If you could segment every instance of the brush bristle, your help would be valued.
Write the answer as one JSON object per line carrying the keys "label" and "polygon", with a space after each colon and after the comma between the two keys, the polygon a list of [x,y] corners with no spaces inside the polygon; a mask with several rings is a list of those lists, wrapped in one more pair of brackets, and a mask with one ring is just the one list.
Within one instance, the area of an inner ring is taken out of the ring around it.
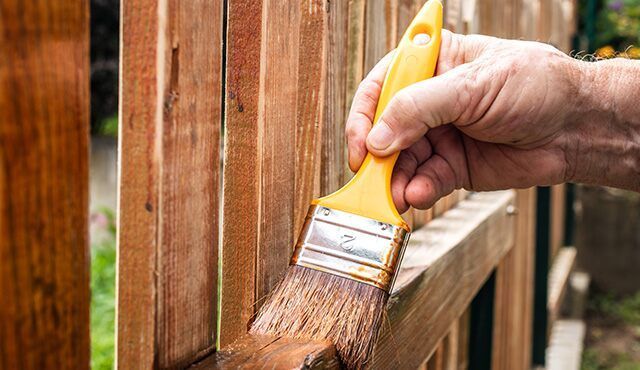
{"label": "brush bristle", "polygon": [[363,367],[368,359],[377,336],[381,323],[383,311],[389,297],[385,291],[369,285],[330,274],[298,266],[291,266],[287,271],[285,277],[276,287],[260,310],[250,330],[251,333],[278,336],[319,340],[328,340],[333,342],[344,365],[350,369],[358,369]]}

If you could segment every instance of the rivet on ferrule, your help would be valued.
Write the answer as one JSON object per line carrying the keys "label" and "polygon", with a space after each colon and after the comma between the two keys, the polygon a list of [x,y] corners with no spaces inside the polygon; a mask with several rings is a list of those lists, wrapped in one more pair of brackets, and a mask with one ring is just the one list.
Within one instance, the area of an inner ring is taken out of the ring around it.
{"label": "rivet on ferrule", "polygon": [[394,281],[404,249],[409,239],[410,233],[402,227],[384,223],[365,217],[313,204],[309,209],[303,228],[291,259],[291,264],[314,269],[375,286],[386,291],[390,291]]}

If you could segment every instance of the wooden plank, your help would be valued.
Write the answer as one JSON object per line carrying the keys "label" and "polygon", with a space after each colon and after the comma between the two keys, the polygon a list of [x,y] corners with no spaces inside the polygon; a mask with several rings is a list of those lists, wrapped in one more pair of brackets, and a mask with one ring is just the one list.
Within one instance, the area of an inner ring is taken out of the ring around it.
{"label": "wooden plank", "polygon": [[56,0],[25,3],[18,0],[9,0],[0,2],[0,140],[0,291],[3,297],[0,306],[0,369],[89,369],[89,257],[88,240],[89,74],[89,2]]}
{"label": "wooden plank", "polygon": [[[425,227],[415,232],[408,246],[390,301],[388,312],[390,328],[384,327],[374,350],[372,367],[380,368],[416,367],[435,350],[437,343],[447,332],[452,323],[460,317],[484,281],[513,244],[514,238],[513,226],[515,221],[513,216],[507,214],[507,207],[514,202],[514,191],[495,192],[474,194],[441,217],[433,220]],[[422,323],[421,330],[415,330],[415,322]]]}
{"label": "wooden plank", "polygon": [[455,320],[451,326],[447,335],[444,342],[445,348],[444,355],[444,359],[443,370],[458,370],[459,344],[459,320]]}
{"label": "wooden plank", "polygon": [[326,67],[324,111],[322,142],[322,150],[320,186],[320,194],[328,194],[340,188],[346,181],[345,173],[348,171],[345,141],[345,123],[348,110],[347,103],[347,70],[348,60],[347,56],[349,20],[349,1],[329,1],[327,13],[326,58]]}
{"label": "wooden plank", "polygon": [[431,356],[427,362],[426,368],[429,370],[444,370],[444,341],[441,341],[437,346],[434,353]]}
{"label": "wooden plank", "polygon": [[387,52],[396,47],[398,30],[397,23],[397,0],[367,0],[366,5],[365,42],[364,55],[364,73],[368,73]]}
{"label": "wooden plank", "polygon": [[[347,50],[346,92],[346,104],[348,113],[353,97],[364,75],[364,48],[365,26],[365,0],[349,0],[348,5],[348,27]],[[345,178],[348,179],[353,175],[349,169],[345,167]]]}
{"label": "wooden plank", "polygon": [[551,249],[550,258],[554,258],[564,243],[565,225],[565,215],[566,193],[564,184],[556,185],[551,187],[550,226],[550,247]]}
{"label": "wooden plank", "polygon": [[193,370],[232,369],[245,369],[264,368],[267,363],[270,369],[339,369],[340,366],[335,348],[330,342],[316,342],[297,339],[266,337],[268,336],[252,336],[246,335],[235,342],[203,360],[195,364],[188,369]]}
{"label": "wooden plank", "polygon": [[458,330],[459,334],[458,343],[458,351],[457,370],[465,370],[469,368],[469,360],[468,362],[469,354],[469,347],[470,325],[470,307],[468,307],[458,320]]}
{"label": "wooden plank", "polygon": [[254,313],[257,245],[259,225],[260,197],[260,186],[259,109],[260,78],[255,77],[260,75],[261,64],[260,60],[262,36],[262,1],[246,1],[234,0],[227,3],[227,31],[225,118],[223,189],[223,214],[221,260],[222,260],[219,311],[219,346],[225,346],[246,333],[248,323]]}
{"label": "wooden plank", "polygon": [[462,0],[449,0],[445,2],[445,15],[444,24],[445,28],[453,32],[463,32],[462,6],[463,2]]}
{"label": "wooden plank", "polygon": [[534,251],[535,193],[534,189],[517,190],[517,196],[514,210],[516,219],[515,230],[515,242],[513,248],[505,257],[496,269],[496,284],[494,310],[494,318],[492,368],[496,370],[502,369],[524,370],[530,368],[530,364],[532,313],[533,265]]}
{"label": "wooden plank", "polygon": [[273,0],[264,0],[262,10],[262,32],[260,86],[258,111],[260,176],[260,198],[259,225],[256,282],[256,299],[259,303],[276,284],[287,267],[294,241],[294,211],[295,189],[295,165],[296,151],[292,141],[296,133],[298,71],[300,10],[301,4],[297,2],[290,3]]}
{"label": "wooden plank", "polygon": [[245,333],[253,313],[287,267],[292,247],[311,199],[319,194],[320,185],[321,134],[324,103],[326,13],[324,0],[315,0],[294,5],[270,0],[259,2],[234,0],[229,2],[227,42],[227,110],[224,177],[222,293],[220,306],[221,346],[226,345]]}
{"label": "wooden plank", "polygon": [[123,3],[120,137],[120,184],[118,254],[118,319],[117,368],[162,368],[184,366],[203,354],[214,350],[217,255],[217,234],[219,163],[219,135],[221,112],[222,3],[201,0],[191,2],[147,0]]}
{"label": "wooden plank", "polygon": [[327,17],[325,0],[307,0],[300,9],[300,32],[298,65],[297,108],[295,142],[296,153],[295,160],[294,237],[295,239],[302,228],[311,200],[320,195],[320,187],[323,116],[325,106],[324,95],[325,76],[327,64],[326,59]]}
{"label": "wooden plank", "polygon": [[547,308],[549,317],[548,321],[549,331],[553,326],[554,321],[559,317],[562,303],[569,282],[569,278],[574,267],[576,258],[576,247],[563,247],[558,253],[549,272],[548,287],[548,295]]}

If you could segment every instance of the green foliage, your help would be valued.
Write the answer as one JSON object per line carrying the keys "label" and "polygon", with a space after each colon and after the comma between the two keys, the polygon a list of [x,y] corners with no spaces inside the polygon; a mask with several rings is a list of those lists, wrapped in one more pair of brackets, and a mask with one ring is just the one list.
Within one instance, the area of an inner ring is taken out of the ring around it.
{"label": "green foliage", "polygon": [[637,293],[628,297],[619,300],[610,294],[595,296],[591,304],[594,309],[608,316],[621,320],[627,324],[633,326],[640,326],[640,292]]}
{"label": "green foliage", "polygon": [[105,228],[110,236],[102,241],[91,246],[91,290],[92,294],[91,301],[91,369],[96,370],[113,370],[114,359],[115,315],[115,296],[116,258],[115,235],[116,229],[113,212],[108,209],[103,209],[97,214],[101,217],[105,217],[107,222]]}
{"label": "green foliage", "polygon": [[605,5],[599,15],[597,23],[597,46],[611,45],[617,52],[623,52],[628,48],[633,46],[640,47],[640,0],[605,0]]}
{"label": "green foliage", "polygon": [[640,331],[640,292],[620,299],[611,294],[598,294],[590,298],[588,309],[591,318],[588,329],[589,333],[587,341],[587,347],[583,353],[582,362],[582,370],[640,370],[640,363],[638,359]]}
{"label": "green foliage", "polygon": [[107,118],[103,120],[95,126],[95,133],[101,135],[115,137],[117,137],[118,133],[118,118],[117,114]]}
{"label": "green foliage", "polygon": [[632,360],[629,355],[622,353],[604,353],[600,351],[592,349],[587,349],[583,354],[581,370],[640,370],[640,364]]}

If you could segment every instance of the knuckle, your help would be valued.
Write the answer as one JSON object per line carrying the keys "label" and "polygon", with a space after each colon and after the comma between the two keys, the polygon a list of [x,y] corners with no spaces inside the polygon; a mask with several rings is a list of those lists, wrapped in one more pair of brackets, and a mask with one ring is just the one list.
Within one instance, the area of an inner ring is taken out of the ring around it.
{"label": "knuckle", "polygon": [[418,117],[419,113],[417,102],[413,94],[407,89],[403,89],[397,93],[393,100],[393,105],[394,109],[392,112],[396,113],[399,118],[407,120],[414,120]]}
{"label": "knuckle", "polygon": [[381,88],[380,84],[370,79],[364,79],[360,84],[358,88],[360,98],[369,104],[377,104],[378,98]]}

